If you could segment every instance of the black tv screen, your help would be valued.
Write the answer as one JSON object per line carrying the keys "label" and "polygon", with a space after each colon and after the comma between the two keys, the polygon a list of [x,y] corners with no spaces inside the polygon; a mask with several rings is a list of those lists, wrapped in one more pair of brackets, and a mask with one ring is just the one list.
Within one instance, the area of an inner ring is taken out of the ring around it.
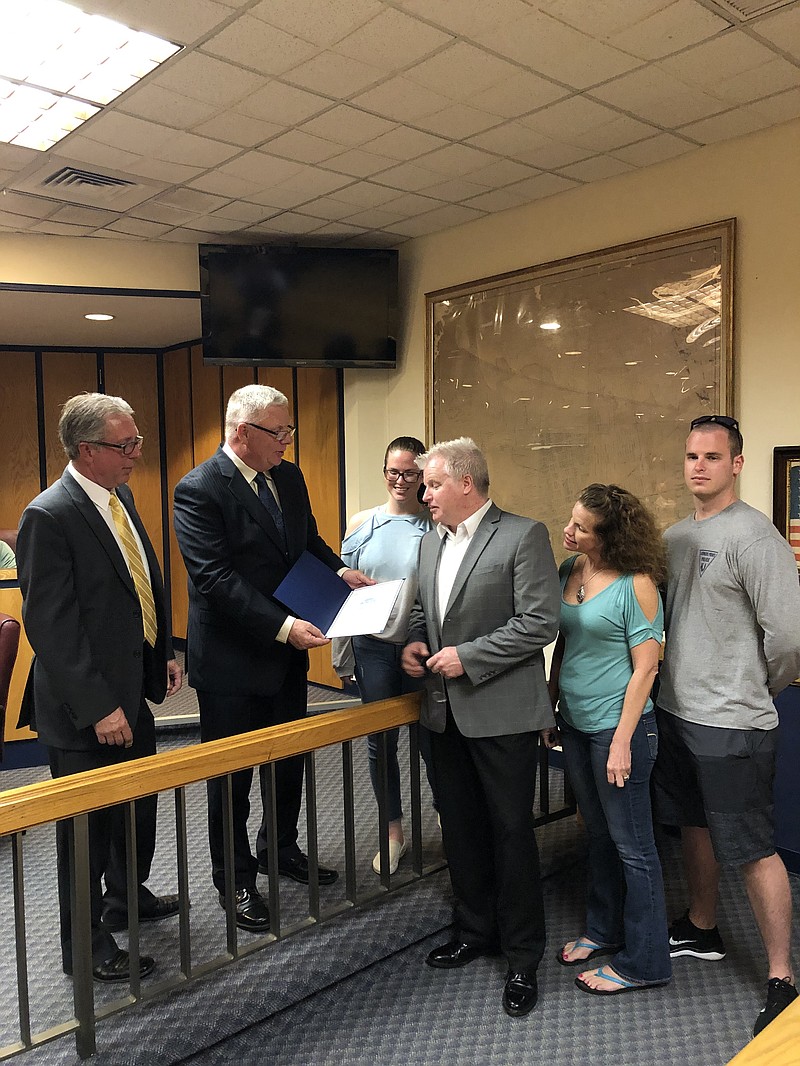
{"label": "black tv screen", "polygon": [[234,248],[205,248],[201,253],[203,358],[205,363],[261,366],[396,367],[397,294],[398,255],[395,250],[300,248]]}

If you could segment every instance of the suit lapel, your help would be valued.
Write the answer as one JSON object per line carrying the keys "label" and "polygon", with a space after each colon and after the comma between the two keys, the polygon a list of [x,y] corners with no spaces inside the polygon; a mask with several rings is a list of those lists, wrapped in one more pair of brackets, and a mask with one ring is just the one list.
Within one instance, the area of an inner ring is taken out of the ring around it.
{"label": "suit lapel", "polygon": [[231,460],[220,448],[216,456],[222,474],[228,481],[230,491],[239,504],[244,508],[265,532],[275,544],[282,554],[284,550],[282,539],[272,518],[246,479]]}
{"label": "suit lapel", "polygon": [[461,591],[468,577],[497,530],[501,513],[497,506],[492,506],[480,523],[472,538],[456,575],[446,607],[445,614],[449,610]]}
{"label": "suit lapel", "polygon": [[74,478],[68,473],[64,473],[60,482],[83,518],[87,523],[114,566],[121,580],[138,602],[138,595],[125,559],[111,531],[99,513],[95,505]]}

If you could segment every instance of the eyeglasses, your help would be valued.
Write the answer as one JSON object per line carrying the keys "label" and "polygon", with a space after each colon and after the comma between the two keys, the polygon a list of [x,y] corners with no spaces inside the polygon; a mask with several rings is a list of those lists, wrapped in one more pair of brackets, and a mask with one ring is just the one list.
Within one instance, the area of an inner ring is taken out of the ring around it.
{"label": "eyeglasses", "polygon": [[419,480],[422,474],[421,470],[408,470],[400,471],[392,468],[388,469],[384,468],[384,476],[387,481],[396,481],[401,480],[407,483],[413,483]]}
{"label": "eyeglasses", "polygon": [[296,427],[291,425],[274,430],[255,423],[247,422],[246,425],[256,428],[270,435],[280,443],[288,443],[294,438],[296,431]]}
{"label": "eyeglasses", "polygon": [[136,450],[142,447],[143,443],[143,436],[137,436],[134,440],[123,443],[112,443],[103,441],[91,440],[81,442],[96,446],[100,446],[117,450],[127,457],[131,456]]}
{"label": "eyeglasses", "polygon": [[739,424],[737,420],[731,416],[719,415],[704,415],[692,420],[689,428],[693,430],[699,426],[707,424],[718,424],[730,430],[739,431]]}

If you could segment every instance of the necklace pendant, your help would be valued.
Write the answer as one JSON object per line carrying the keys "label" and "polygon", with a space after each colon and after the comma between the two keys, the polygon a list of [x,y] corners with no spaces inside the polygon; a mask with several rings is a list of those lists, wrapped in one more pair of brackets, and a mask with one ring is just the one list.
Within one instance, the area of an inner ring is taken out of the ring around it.
{"label": "necklace pendant", "polygon": [[583,584],[581,584],[576,594],[576,597],[578,604],[583,604],[585,597],[585,589]]}

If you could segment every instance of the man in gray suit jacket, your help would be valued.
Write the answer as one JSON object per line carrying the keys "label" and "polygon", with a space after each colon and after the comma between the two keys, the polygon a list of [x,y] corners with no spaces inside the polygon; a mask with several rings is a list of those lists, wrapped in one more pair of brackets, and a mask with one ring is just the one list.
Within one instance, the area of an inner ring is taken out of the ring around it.
{"label": "man in gray suit jacket", "polygon": [[[32,725],[47,748],[53,778],[117,764],[156,753],[155,726],[146,698],[157,703],[181,689],[182,669],[174,659],[159,564],[126,484],[141,454],[142,442],[130,406],[120,398],[92,392],[74,397],[63,406],[58,435],[70,461],[61,478],[30,503],[21,518],[17,547],[24,625],[35,655],[20,722]],[[127,981],[130,975],[129,952],[119,948],[111,932],[128,927],[125,821],[120,806],[93,811],[89,817],[89,843],[93,976],[98,981]],[[139,921],[157,921],[178,913],[177,895],[157,897],[145,886],[156,845],[156,796],[135,803]],[[56,830],[63,968],[71,975],[73,964],[71,928],[68,823],[61,821]],[[140,955],[140,977],[154,969],[154,959]]]}
{"label": "man in gray suit jacket", "polygon": [[536,971],[544,950],[545,931],[538,851],[532,822],[539,729],[552,724],[552,711],[544,675],[543,648],[557,636],[559,617],[559,582],[546,528],[540,523],[501,510],[488,498],[489,480],[486,459],[472,440],[462,438],[436,445],[417,461],[424,468],[425,500],[437,525],[421,542],[418,596],[403,657],[404,668],[413,676],[428,676],[421,721],[432,733],[432,757],[438,784],[442,831],[455,899],[455,938],[428,954],[427,963],[438,968],[461,967],[481,955],[503,952],[509,965],[502,1001],[505,1011],[514,1018],[528,1014],[537,1001]]}

